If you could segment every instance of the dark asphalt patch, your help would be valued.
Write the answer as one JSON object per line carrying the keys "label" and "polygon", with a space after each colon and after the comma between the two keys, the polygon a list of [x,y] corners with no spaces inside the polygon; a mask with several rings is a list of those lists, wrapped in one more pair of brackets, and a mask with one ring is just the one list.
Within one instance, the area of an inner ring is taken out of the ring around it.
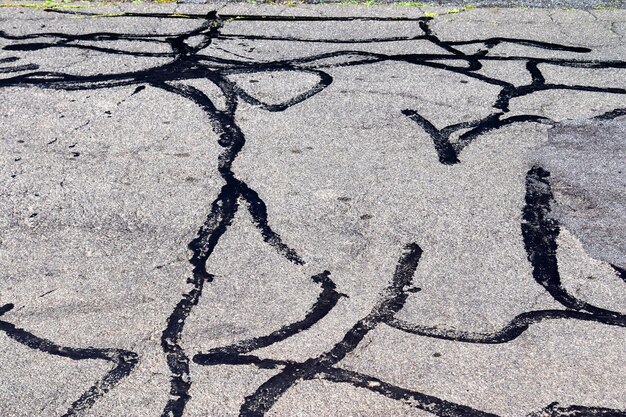
{"label": "dark asphalt patch", "polygon": [[548,142],[537,151],[536,157],[541,165],[551,172],[551,180],[556,202],[554,212],[560,223],[577,237],[591,256],[622,268],[626,266],[626,162],[626,120],[600,121],[562,122],[550,130]]}

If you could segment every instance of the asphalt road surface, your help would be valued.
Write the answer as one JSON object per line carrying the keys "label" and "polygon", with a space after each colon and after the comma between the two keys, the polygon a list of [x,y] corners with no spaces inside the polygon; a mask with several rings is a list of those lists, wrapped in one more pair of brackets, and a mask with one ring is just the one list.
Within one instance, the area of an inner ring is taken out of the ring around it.
{"label": "asphalt road surface", "polygon": [[0,191],[0,416],[413,416],[484,417],[626,416],[626,41],[626,10],[563,10],[473,9],[456,13],[412,7],[196,5],[127,5],[84,8],[0,8]]}

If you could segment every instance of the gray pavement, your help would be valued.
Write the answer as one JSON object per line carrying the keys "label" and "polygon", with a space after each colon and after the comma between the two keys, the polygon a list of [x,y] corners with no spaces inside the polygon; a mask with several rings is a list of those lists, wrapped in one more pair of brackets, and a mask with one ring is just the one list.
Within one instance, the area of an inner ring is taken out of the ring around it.
{"label": "gray pavement", "polygon": [[622,269],[626,269],[626,196],[626,122],[613,120],[611,121],[582,121],[561,123],[549,132],[549,141],[536,151],[538,161],[552,173],[551,183],[556,196],[555,215],[564,226],[578,237],[592,257],[609,263]]}
{"label": "gray pavement", "polygon": [[[294,1],[258,0],[250,3],[263,4],[274,4],[278,3],[299,4],[345,4],[367,6],[373,6],[394,5],[402,7],[446,6],[452,9],[468,7],[496,7],[519,8],[542,8],[603,9],[609,9],[626,8],[626,0],[477,0],[473,1],[469,0],[432,0],[420,2],[415,1],[393,0],[300,0]],[[179,3],[196,4],[210,4],[221,3],[214,0],[180,0]],[[236,3],[241,2],[234,0],[228,0],[228,2]]]}
{"label": "gray pavement", "polygon": [[116,4],[76,8],[3,7],[0,11],[0,176],[0,416],[473,416],[626,416],[626,293],[624,135],[626,128],[626,10],[470,9],[455,14],[438,7],[319,5],[274,6],[266,5]]}

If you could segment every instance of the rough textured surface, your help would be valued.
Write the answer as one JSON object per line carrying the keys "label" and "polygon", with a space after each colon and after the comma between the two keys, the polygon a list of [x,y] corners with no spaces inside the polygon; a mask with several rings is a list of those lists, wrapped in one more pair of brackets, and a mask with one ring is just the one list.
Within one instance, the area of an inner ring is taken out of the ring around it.
{"label": "rough textured surface", "polygon": [[552,173],[552,185],[557,201],[555,215],[565,227],[580,238],[585,248],[592,256],[626,269],[626,121],[609,121],[573,122],[561,123],[549,132],[549,141],[537,151],[538,161]]}
{"label": "rough textured surface", "polygon": [[[388,4],[392,5],[397,4],[402,7],[434,6],[461,7],[465,7],[469,6],[476,7],[501,7],[524,8],[565,8],[588,9],[619,8],[626,8],[626,2],[623,0],[478,0],[474,1],[462,0],[434,0],[422,2],[410,2],[398,0],[378,0],[374,2],[377,6]],[[313,4],[323,4],[346,3],[346,0],[300,0],[296,3]],[[179,3],[188,4],[209,4],[224,3],[226,1],[206,0],[179,0]],[[367,6],[373,5],[366,0],[354,0],[353,4],[361,4]],[[277,2],[270,0],[259,0],[258,4],[267,3],[272,4]],[[238,2],[235,0],[228,0],[227,2]]]}
{"label": "rough textured surface", "polygon": [[626,112],[626,11],[476,9],[429,19],[419,8],[327,6],[210,6],[125,4],[72,10],[1,9],[0,43],[0,176],[0,416],[261,416],[621,416],[626,415],[626,290],[624,272],[624,116]]}

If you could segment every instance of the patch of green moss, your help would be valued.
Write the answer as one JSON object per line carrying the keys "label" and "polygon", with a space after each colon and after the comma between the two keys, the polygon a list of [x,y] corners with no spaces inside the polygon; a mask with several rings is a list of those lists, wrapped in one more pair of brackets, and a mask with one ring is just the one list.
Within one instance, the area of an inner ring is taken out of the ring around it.
{"label": "patch of green moss", "polygon": [[84,5],[70,4],[72,0],[64,0],[60,2],[52,0],[47,0],[42,3],[0,3],[0,7],[22,7],[26,8],[49,9],[67,9],[84,8],[89,6]]}

